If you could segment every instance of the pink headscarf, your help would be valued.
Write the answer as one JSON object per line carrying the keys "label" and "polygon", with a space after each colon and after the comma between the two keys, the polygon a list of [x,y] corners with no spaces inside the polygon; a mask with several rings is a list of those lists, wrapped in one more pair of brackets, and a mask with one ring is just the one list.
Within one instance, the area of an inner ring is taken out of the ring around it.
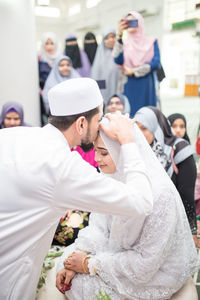
{"label": "pink headscarf", "polygon": [[144,20],[142,16],[138,13],[134,11],[133,11],[128,14],[131,14],[134,18],[138,20],[138,28],[136,32],[134,33],[128,33],[128,37],[127,38],[124,42],[124,65],[128,67],[133,68],[140,66],[151,61],[154,55],[154,46],[155,38],[151,37],[148,37],[144,35]]}

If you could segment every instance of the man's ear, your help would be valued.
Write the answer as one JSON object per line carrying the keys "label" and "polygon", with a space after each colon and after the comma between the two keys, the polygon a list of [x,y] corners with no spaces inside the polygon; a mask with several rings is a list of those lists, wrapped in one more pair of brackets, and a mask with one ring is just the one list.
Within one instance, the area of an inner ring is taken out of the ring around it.
{"label": "man's ear", "polygon": [[75,127],[77,131],[79,134],[79,135],[83,135],[87,129],[88,123],[85,117],[83,116],[82,116],[78,118],[75,123],[76,127]]}

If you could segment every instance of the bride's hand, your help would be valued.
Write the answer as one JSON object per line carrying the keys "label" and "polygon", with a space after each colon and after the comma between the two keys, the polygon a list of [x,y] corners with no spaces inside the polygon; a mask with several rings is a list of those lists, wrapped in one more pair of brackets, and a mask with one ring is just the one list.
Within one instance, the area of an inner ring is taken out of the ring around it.
{"label": "bride's hand", "polygon": [[[69,270],[73,270],[74,272],[81,273],[85,273],[83,267],[83,261],[86,256],[86,255],[81,253],[75,252],[73,252],[64,262],[64,267]],[[89,258],[86,258],[84,262],[84,266],[87,273],[89,273],[88,266],[88,262]]]}
{"label": "bride's hand", "polygon": [[71,287],[71,282],[74,277],[76,273],[75,272],[70,270],[63,269],[59,271],[56,276],[56,286],[61,293],[65,294],[65,291],[69,290]]}

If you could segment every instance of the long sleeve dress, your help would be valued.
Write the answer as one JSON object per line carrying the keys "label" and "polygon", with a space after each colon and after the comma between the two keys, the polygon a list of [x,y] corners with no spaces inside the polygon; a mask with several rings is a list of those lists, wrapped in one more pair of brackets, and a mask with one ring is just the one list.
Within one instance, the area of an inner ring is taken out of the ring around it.
{"label": "long sleeve dress", "polygon": [[[154,55],[151,61],[147,64],[151,67],[137,75],[138,77],[134,76],[136,75],[131,76],[127,76],[126,82],[124,86],[124,94],[128,97],[130,104],[131,108],[131,112],[130,114],[132,118],[138,109],[144,106],[156,106],[157,102],[156,90],[155,85],[155,76],[154,71],[160,68],[160,54],[157,40],[154,43]],[[115,63],[119,65],[123,65],[124,61],[124,51],[122,41],[117,40],[114,48],[113,54]]]}
{"label": "long sleeve dress", "polygon": [[[164,188],[161,194],[154,195],[154,207],[153,212],[149,217],[142,218],[107,216],[98,214],[91,214],[89,226],[80,232],[77,240],[71,246],[67,247],[58,265],[58,270],[63,269],[63,261],[71,252],[84,250],[90,252],[89,269],[91,275],[83,274],[78,274],[73,278],[71,290],[65,293],[68,299],[85,300],[95,300],[99,290],[109,295],[112,300],[125,300],[129,299],[140,300],[159,300],[170,299],[173,294],[180,289],[187,280],[199,267],[196,250],[191,235],[185,212],[179,197],[175,197],[173,190]],[[96,268],[98,275],[92,274],[91,271],[94,266]]]}
{"label": "long sleeve dress", "polygon": [[179,193],[183,202],[192,233],[195,234],[197,233],[197,229],[196,210],[195,205],[194,194],[195,184],[197,176],[197,172],[195,162],[193,156],[194,155],[192,155],[187,158],[178,164],[177,165],[178,171],[179,169],[178,175],[174,172],[171,178]]}

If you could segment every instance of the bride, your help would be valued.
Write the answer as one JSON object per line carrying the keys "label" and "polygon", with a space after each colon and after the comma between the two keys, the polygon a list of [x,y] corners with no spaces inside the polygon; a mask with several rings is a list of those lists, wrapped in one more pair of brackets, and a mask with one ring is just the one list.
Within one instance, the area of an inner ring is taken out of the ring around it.
{"label": "bride", "polygon": [[[134,146],[138,149],[136,154],[144,161],[152,187],[154,203],[153,211],[151,215],[144,217],[123,217],[93,213],[90,217],[89,226],[81,230],[74,244],[67,247],[59,262],[56,283],[58,289],[70,300],[95,300],[99,290],[109,295],[112,300],[138,299],[149,300],[158,300],[170,299],[198,269],[200,265],[188,222],[181,199],[170,179],[158,161],[139,129],[135,124],[133,128]],[[110,139],[102,131],[95,142],[96,159],[102,172],[124,182],[124,175],[121,167],[120,146],[117,142]]]}

